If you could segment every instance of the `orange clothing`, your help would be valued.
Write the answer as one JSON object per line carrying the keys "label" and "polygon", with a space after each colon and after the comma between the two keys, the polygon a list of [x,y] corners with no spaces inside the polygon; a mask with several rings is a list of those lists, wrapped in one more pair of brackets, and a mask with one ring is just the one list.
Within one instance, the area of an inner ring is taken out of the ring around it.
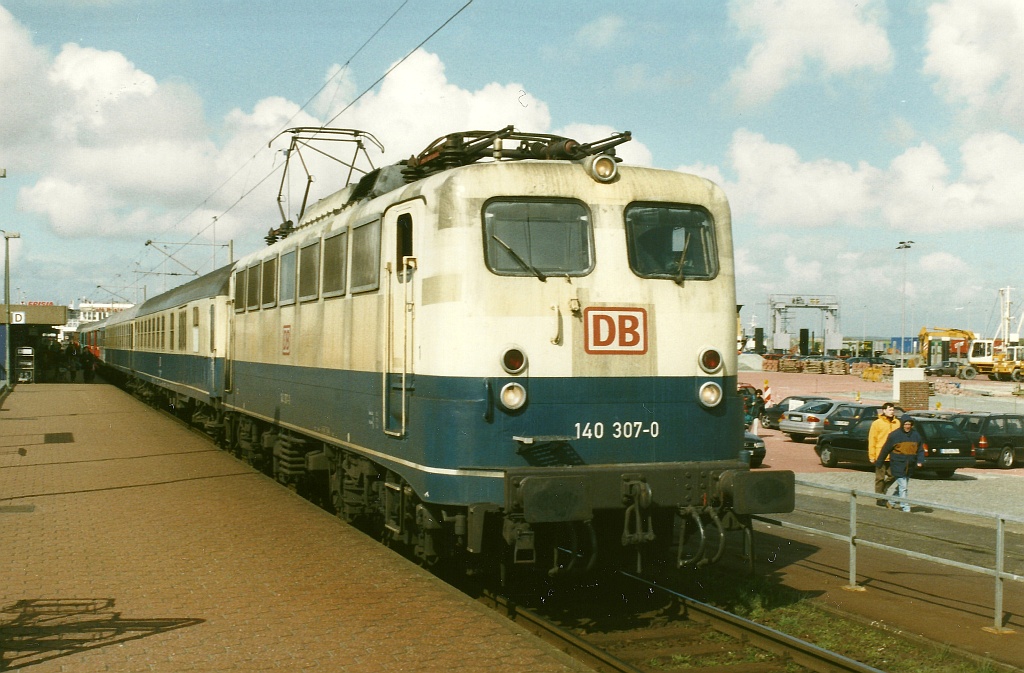
{"label": "orange clothing", "polygon": [[876,461],[890,433],[901,426],[901,421],[894,416],[890,418],[883,413],[872,424],[869,430],[868,443],[868,458],[872,464]]}

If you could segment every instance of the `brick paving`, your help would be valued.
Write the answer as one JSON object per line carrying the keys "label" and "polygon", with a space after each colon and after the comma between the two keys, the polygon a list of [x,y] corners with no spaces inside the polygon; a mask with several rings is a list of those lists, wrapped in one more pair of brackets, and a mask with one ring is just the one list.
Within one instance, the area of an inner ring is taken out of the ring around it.
{"label": "brick paving", "polygon": [[510,671],[556,672],[589,670],[369,539],[110,385],[41,384],[19,386],[0,406],[0,670],[53,671],[339,671],[352,673]]}

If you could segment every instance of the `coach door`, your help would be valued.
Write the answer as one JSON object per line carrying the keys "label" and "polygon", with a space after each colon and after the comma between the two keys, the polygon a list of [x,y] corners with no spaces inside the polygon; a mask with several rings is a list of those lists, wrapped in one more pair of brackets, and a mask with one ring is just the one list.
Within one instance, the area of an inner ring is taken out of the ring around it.
{"label": "coach door", "polygon": [[383,406],[384,429],[387,434],[398,437],[405,436],[408,419],[410,397],[414,389],[413,350],[417,261],[414,246],[416,225],[422,218],[422,202],[414,201],[392,208],[385,214],[382,244],[384,259],[384,275],[387,296],[386,323],[382,336],[384,341]]}

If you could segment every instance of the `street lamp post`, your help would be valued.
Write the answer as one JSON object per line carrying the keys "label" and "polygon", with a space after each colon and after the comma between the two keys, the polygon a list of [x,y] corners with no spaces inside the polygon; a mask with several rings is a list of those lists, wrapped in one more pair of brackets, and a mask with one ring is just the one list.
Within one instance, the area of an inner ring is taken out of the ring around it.
{"label": "street lamp post", "polygon": [[[901,331],[900,354],[900,367],[906,367],[905,360],[906,306],[906,252],[903,252],[903,259],[902,301],[901,314]],[[910,249],[915,242],[911,240],[900,241],[896,249],[905,251]]]}
{"label": "street lamp post", "polygon": [[11,336],[10,286],[10,262],[9,241],[13,238],[20,238],[20,233],[0,230],[4,237],[5,253],[4,286],[4,321],[6,333],[5,340],[4,366],[5,378],[5,386],[9,389],[11,385],[10,350]]}

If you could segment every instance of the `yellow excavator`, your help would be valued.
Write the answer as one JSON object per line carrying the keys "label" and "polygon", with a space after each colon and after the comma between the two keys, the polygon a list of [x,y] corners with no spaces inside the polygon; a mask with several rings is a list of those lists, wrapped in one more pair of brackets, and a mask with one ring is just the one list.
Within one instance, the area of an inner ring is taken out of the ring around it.
{"label": "yellow excavator", "polygon": [[934,327],[923,327],[919,334],[920,355],[925,365],[936,365],[945,360],[959,360],[962,364],[957,373],[958,378],[973,378],[978,372],[968,365],[966,360],[971,344],[977,337],[973,331],[956,328]]}

